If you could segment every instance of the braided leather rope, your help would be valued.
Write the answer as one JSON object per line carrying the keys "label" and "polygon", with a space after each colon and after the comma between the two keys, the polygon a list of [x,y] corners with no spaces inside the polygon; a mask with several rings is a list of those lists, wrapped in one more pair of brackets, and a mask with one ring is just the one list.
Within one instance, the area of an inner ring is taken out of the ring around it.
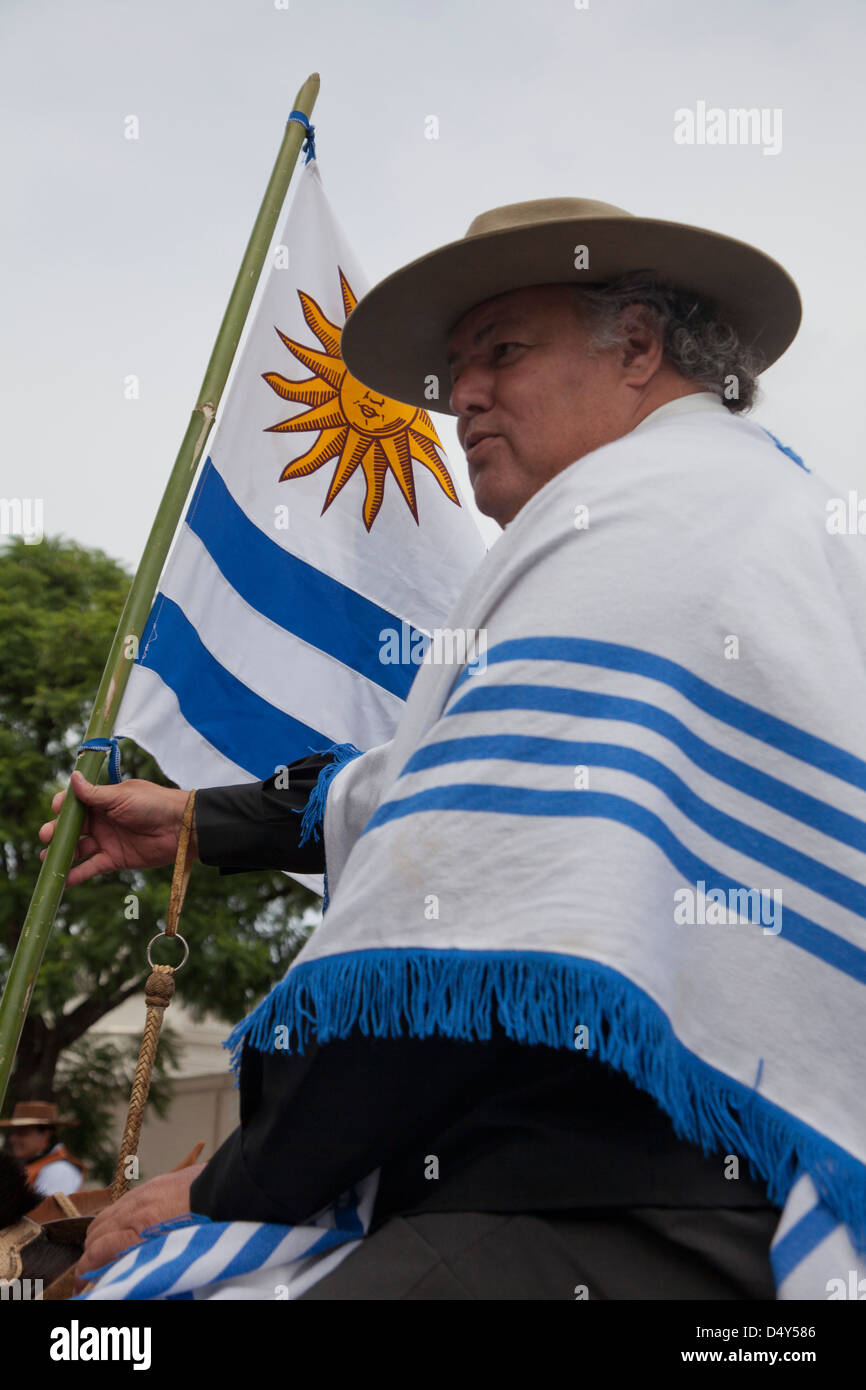
{"label": "braided leather rope", "polygon": [[[153,1066],[164,1012],[171,1002],[175,987],[175,966],[156,964],[145,986],[146,1016],[139,1056],[132,1087],[126,1122],[111,1190],[111,1202],[116,1201],[127,1191],[131,1177],[129,1160],[137,1155],[144,1110],[151,1084]],[[165,936],[175,936],[192,866],[190,846],[195,794],[193,790],[189,796],[184,812],[173,873]]]}

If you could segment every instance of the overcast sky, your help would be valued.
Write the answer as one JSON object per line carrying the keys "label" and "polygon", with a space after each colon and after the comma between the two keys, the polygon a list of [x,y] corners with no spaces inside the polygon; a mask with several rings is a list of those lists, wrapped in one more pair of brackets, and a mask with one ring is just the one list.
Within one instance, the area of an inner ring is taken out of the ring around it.
{"label": "overcast sky", "polygon": [[[799,338],[768,374],[756,417],[839,489],[866,488],[864,436],[864,33],[863,1],[736,0],[590,0],[582,10],[571,0],[371,0],[366,4],[319,0],[270,0],[76,0],[70,4],[4,0],[0,17],[0,99],[3,109],[3,428],[0,497],[43,497],[45,531],[103,548],[132,568],[137,563],[179,442],[297,89],[317,69],[323,84],[314,116],[324,186],[371,280],[463,232],[477,212],[507,202],[556,195],[594,197],[645,215],[701,224],[754,243],[782,262],[798,282],[806,309]],[[681,145],[674,142],[674,111],[752,106],[781,112],[781,150],[768,155],[761,145]],[[450,420],[434,417],[468,492],[464,465]],[[123,398],[127,375],[140,377],[140,400]],[[139,117],[140,139],[123,138],[128,115]],[[424,138],[429,115],[439,118],[439,140]]]}

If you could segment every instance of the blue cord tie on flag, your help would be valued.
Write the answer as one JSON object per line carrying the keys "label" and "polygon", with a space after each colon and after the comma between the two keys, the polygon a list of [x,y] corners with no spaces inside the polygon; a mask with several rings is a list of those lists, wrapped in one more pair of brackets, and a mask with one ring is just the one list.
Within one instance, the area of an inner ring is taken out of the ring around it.
{"label": "blue cord tie on flag", "polygon": [[86,751],[109,751],[109,779],[111,783],[119,783],[122,779],[120,761],[120,753],[118,740],[114,738],[94,738],[83,743],[79,746],[78,753]]}
{"label": "blue cord tie on flag", "polygon": [[311,159],[316,158],[315,141],[315,127],[310,123],[309,119],[305,113],[296,109],[289,114],[288,121],[296,121],[302,124],[307,132],[307,137],[301,149],[306,152],[306,158],[305,163],[309,163]]}

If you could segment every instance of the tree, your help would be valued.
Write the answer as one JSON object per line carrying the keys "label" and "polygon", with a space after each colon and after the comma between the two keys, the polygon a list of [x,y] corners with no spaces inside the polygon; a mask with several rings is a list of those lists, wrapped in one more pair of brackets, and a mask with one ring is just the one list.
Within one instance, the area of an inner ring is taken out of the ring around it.
{"label": "tree", "polygon": [[[7,973],[40,867],[38,829],[51,816],[50,799],[67,782],[130,580],[122,568],[105,554],[59,539],[45,539],[35,546],[15,537],[0,553],[0,972]],[[172,870],[109,874],[65,891],[24,1028],[5,1109],[21,1099],[54,1099],[83,1123],[74,1136],[82,1155],[107,1170],[106,1149],[93,1120],[112,1074],[117,1079],[110,1100],[128,1091],[131,1061],[124,1048],[85,1037],[92,1025],[142,988],[147,977],[146,944],[164,926]],[[183,912],[183,932],[190,944],[190,959],[177,978],[177,996],[196,1017],[209,1012],[232,1024],[245,1015],[285,970],[310,930],[302,918],[318,900],[283,874],[272,872],[226,876],[198,864],[194,866]],[[123,773],[172,785],[144,751],[127,739],[123,744]],[[176,1051],[169,1028],[157,1058],[162,1076]],[[168,1093],[157,1074],[154,1094],[160,1110]]]}

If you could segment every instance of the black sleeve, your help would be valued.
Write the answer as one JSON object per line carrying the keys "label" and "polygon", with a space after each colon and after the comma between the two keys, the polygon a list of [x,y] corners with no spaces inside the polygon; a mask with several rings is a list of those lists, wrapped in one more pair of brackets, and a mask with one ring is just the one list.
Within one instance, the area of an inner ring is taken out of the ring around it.
{"label": "black sleeve", "polygon": [[231,1134],[190,1187],[191,1209],[215,1220],[247,1220],[297,1224],[310,1217],[370,1172],[415,1146],[420,1137],[433,1134],[461,1114],[475,1097],[484,1094],[501,1062],[499,1045],[440,1038],[366,1038],[356,1029],[348,1038],[332,1040],[325,1045],[310,1044],[304,1056],[244,1049],[241,1072],[241,1126]]}
{"label": "black sleeve", "polygon": [[321,771],[330,761],[328,754],[316,753],[293,763],[266,781],[196,790],[195,821],[199,858],[207,865],[219,867],[223,873],[271,869],[283,869],[301,873],[319,873],[324,871],[324,839],[311,836],[302,848],[299,844],[302,816]]}
{"label": "black sleeve", "polygon": [[[215,1220],[247,1220],[299,1225],[377,1168],[382,1170],[372,1224],[411,1210],[520,1211],[651,1205],[694,1207],[767,1206],[766,1187],[743,1174],[737,1183],[727,1181],[723,1164],[680,1137],[657,1102],[603,1062],[578,1050],[517,1043],[507,1037],[501,1024],[492,1020],[489,1040],[364,1036],[357,1027],[346,1038],[309,1046],[304,1056],[244,1048],[241,1072],[241,1122],[191,1185],[190,1208]],[[434,1154],[442,1168],[435,1183],[428,1182],[424,1164]]]}

